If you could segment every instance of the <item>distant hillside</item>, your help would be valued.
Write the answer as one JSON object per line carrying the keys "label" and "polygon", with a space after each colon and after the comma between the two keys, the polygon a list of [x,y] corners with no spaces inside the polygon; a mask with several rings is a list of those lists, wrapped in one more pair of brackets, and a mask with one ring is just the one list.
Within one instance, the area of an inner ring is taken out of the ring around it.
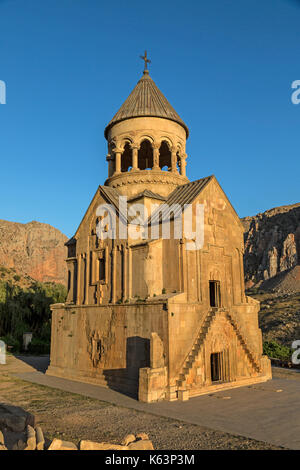
{"label": "distant hillside", "polygon": [[248,288],[254,286],[260,286],[261,289],[272,290],[282,293],[287,293],[300,292],[300,275],[299,271],[300,257],[300,203],[292,205],[277,207],[252,217],[247,217],[242,220],[245,230],[244,238],[245,240],[245,251],[244,260],[246,285]]}
{"label": "distant hillside", "polygon": [[[289,293],[300,292],[300,203],[292,205],[277,207],[251,217],[241,219],[244,226],[245,253],[244,260],[246,288],[259,287],[264,290],[271,290],[280,293]],[[15,269],[21,273],[41,282],[54,282],[66,284],[67,272],[65,260],[67,256],[66,248],[64,244],[67,240],[66,236],[52,226],[34,221],[26,224],[16,223],[0,220],[0,265]]]}
{"label": "distant hillside", "polygon": [[8,268],[2,265],[0,265],[0,283],[7,283],[18,287],[22,289],[30,288],[35,281],[34,279],[27,275],[22,273],[15,268]]}
{"label": "distant hillside", "polygon": [[4,220],[0,220],[0,265],[10,268],[14,268],[22,274],[41,282],[53,282],[66,284],[67,276],[67,272],[65,260],[67,255],[66,248],[63,244],[67,241],[67,237],[58,230],[50,225],[41,223],[35,221],[25,224],[10,222]]}

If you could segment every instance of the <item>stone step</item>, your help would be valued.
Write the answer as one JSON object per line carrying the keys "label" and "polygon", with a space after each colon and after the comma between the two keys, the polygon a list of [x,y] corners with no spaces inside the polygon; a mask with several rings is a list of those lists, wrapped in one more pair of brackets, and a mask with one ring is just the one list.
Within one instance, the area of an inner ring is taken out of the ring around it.
{"label": "stone step", "polygon": [[192,349],[185,362],[181,373],[179,375],[179,382],[185,381],[186,377],[189,373],[194,363],[197,356],[198,356],[204,341],[210,328],[212,322],[217,311],[217,310],[209,313],[201,327],[200,332],[192,348]]}

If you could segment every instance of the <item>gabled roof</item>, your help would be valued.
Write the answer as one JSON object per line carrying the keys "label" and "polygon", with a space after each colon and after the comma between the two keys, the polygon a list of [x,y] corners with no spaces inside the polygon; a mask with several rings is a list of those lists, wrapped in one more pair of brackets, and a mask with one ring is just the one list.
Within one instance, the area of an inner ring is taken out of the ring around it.
{"label": "gabled roof", "polygon": [[129,201],[133,201],[142,197],[146,197],[160,200],[165,201],[167,198],[151,191],[147,189],[137,195],[134,196],[127,200]]}
{"label": "gabled roof", "polygon": [[64,245],[66,246],[70,246],[76,243],[76,238],[74,238],[74,236],[70,238]]}
{"label": "gabled roof", "polygon": [[176,187],[175,189],[168,197],[165,202],[165,204],[156,209],[152,216],[149,216],[148,223],[158,223],[166,218],[168,219],[170,217],[169,212],[169,208],[174,204],[178,205],[177,210],[176,207],[171,217],[172,219],[177,217],[181,215],[183,209],[185,204],[190,204],[195,198],[214,177],[215,176],[210,176]]}
{"label": "gabled roof", "polygon": [[[152,215],[148,219],[148,226],[152,223],[159,223],[164,220],[168,220],[169,216],[172,220],[173,219],[179,216],[180,217],[183,210],[185,204],[191,204],[195,198],[199,195],[210,182],[215,181],[221,191],[224,195],[236,218],[236,219],[242,230],[244,230],[242,223],[239,217],[227,196],[223,190],[221,186],[214,175],[213,175],[176,187],[174,191],[169,195],[164,204],[157,208]],[[177,209],[175,208],[174,212],[169,215],[169,209],[173,204],[178,204],[179,206]]]}
{"label": "gabled roof", "polygon": [[[191,204],[194,200],[204,189],[210,182],[215,181],[222,192],[233,212],[242,230],[244,230],[242,223],[236,212],[214,175],[200,179],[183,185],[177,186],[173,192],[166,198],[155,193],[149,190],[145,190],[137,196],[130,199],[133,200],[139,196],[145,195],[148,197],[160,199],[164,201],[152,214],[145,223],[145,225],[149,225],[152,223],[159,223],[163,220],[168,220],[169,216],[169,209],[173,204],[177,204],[178,206],[171,215],[171,219],[181,216],[185,204]],[[97,191],[86,212],[74,236],[66,244],[67,246],[76,242],[78,232],[97,196],[100,193],[104,199],[115,207],[117,213],[123,220],[126,224],[127,218],[127,212],[123,213],[122,208],[119,207],[119,197],[122,196],[116,189],[106,186],[99,186]]]}
{"label": "gabled roof", "polygon": [[104,199],[105,200],[109,203],[110,203],[115,207],[118,214],[122,216],[126,219],[126,215],[123,214],[119,209],[119,196],[121,196],[116,189],[106,186],[99,186],[92,200],[81,221],[76,231],[74,236],[66,243],[70,244],[75,243],[77,239],[77,237],[79,230],[87,216],[94,202],[100,193]]}
{"label": "gabled roof", "polygon": [[179,123],[185,130],[188,138],[189,131],[186,125],[156,85],[150,76],[148,70],[145,70],[143,75],[131,93],[121,107],[107,126],[104,133],[107,139],[108,130],[115,124],[124,120],[136,117],[158,117],[168,119]]}

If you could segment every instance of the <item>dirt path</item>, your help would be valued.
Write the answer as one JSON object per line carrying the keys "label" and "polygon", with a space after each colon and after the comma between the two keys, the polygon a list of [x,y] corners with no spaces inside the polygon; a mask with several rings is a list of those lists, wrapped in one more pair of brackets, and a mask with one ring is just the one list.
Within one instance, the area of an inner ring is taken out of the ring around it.
{"label": "dirt path", "polygon": [[179,421],[113,405],[94,399],[23,381],[12,376],[12,373],[30,371],[32,367],[12,356],[8,356],[8,365],[0,366],[0,401],[8,401],[36,415],[39,423],[43,428],[45,435],[49,440],[56,437],[72,441],[76,443],[81,439],[87,439],[119,443],[125,435],[130,433],[147,432],[156,449],[192,450],[199,449],[277,449],[277,447],[258,441],[213,430],[200,426],[188,424]]}

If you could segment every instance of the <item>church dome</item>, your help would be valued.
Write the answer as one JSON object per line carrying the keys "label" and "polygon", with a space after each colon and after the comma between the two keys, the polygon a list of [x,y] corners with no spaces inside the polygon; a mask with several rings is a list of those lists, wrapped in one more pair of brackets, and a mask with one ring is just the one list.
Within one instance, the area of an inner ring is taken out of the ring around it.
{"label": "church dome", "polygon": [[158,88],[153,80],[149,75],[149,72],[146,68],[142,77],[121,107],[106,127],[105,130],[105,137],[108,138],[108,130],[114,125],[125,120],[138,117],[154,117],[166,119],[173,121],[181,125],[186,130],[186,137],[188,137],[189,131],[187,126],[170,104],[166,98]]}
{"label": "church dome", "polygon": [[188,179],[186,175],[186,141],[189,133],[188,128],[150,77],[146,64],[150,62],[145,51],[145,55],[141,58],[145,61],[145,67],[143,75],[127,99],[107,126],[104,133],[108,143],[108,153],[106,158],[108,162],[108,178],[104,184],[130,197],[134,197],[146,190],[150,190],[161,196],[165,197],[179,185],[188,183]]}

